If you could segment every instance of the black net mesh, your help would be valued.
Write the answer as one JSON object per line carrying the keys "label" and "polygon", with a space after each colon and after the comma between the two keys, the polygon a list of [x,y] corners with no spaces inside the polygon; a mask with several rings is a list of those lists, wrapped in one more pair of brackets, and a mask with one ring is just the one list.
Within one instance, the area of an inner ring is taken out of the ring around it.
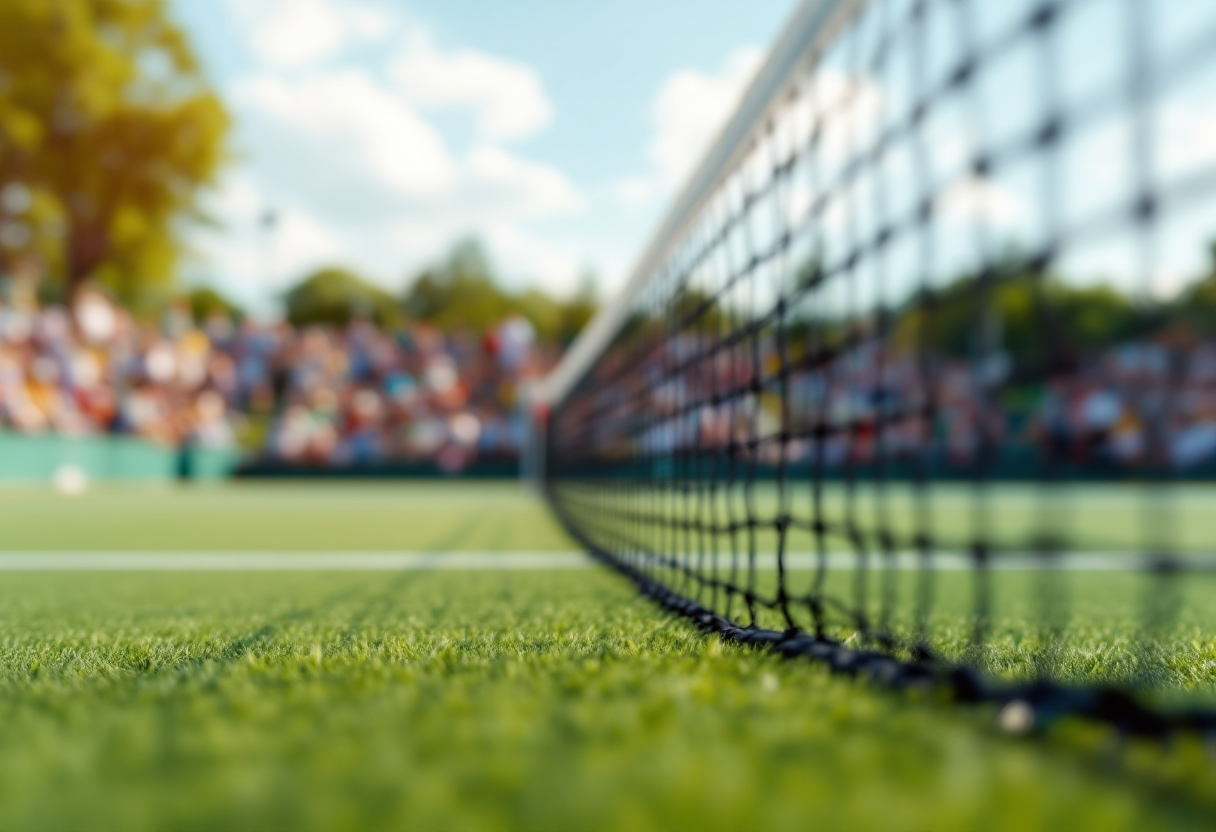
{"label": "black net mesh", "polygon": [[550,411],[546,480],[553,505],[574,534],[593,551],[717,626],[854,647],[907,661],[982,668],[995,677],[1209,692],[1215,688],[1216,590],[1208,578],[1216,502],[1206,485],[1216,469],[1216,3],[1130,0],[876,0],[858,4],[821,51],[808,50],[795,81],[755,127],[748,148],[648,277],[615,337]]}

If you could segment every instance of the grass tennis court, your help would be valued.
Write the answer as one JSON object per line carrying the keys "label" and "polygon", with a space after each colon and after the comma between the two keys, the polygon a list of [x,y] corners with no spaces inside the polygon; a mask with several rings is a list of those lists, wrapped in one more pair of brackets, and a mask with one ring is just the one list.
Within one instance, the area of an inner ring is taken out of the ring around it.
{"label": "grass tennis court", "polygon": [[[40,489],[0,490],[1,550],[34,550],[435,551],[567,551],[577,547],[555,524],[543,502],[513,484],[491,482],[385,484],[353,482],[200,487],[189,491],[158,487],[104,488],[67,500]],[[1216,487],[1178,485],[1170,488],[1100,485],[1052,489],[1031,485],[997,485],[989,490],[984,532],[1001,546],[1026,546],[1025,531],[1039,526],[1043,512],[1051,512],[1074,550],[1137,551],[1163,534],[1181,551],[1209,552],[1211,519],[1216,513]],[[969,485],[934,484],[928,507],[928,524],[941,548],[965,548],[972,537],[975,518]],[[851,513],[860,525],[874,529],[881,491],[872,485],[858,484],[851,496],[840,483],[825,486],[824,516],[838,522]],[[915,532],[918,511],[912,486],[891,483],[884,489],[886,519],[897,538],[908,538]],[[756,485],[757,516],[774,517],[778,509],[773,485]],[[736,488],[733,509],[723,497],[718,502],[719,517],[744,516],[743,488]],[[814,549],[814,540],[808,532],[794,532],[790,543],[791,551]],[[807,484],[794,484],[791,498],[805,510],[811,498]],[[773,549],[775,537],[765,530],[757,542],[761,549]],[[849,542],[841,537],[838,548],[846,551]]]}
{"label": "grass tennis court", "polygon": [[293,551],[342,551],[571,550],[574,544],[556,527],[543,503],[512,483],[427,483],[399,485],[357,483],[223,486],[184,490],[149,487],[102,489],[71,499],[57,498],[41,490],[8,490],[0,501],[0,528],[4,528],[2,550]]}
{"label": "grass tennis court", "polygon": [[[1084,726],[1062,726],[1041,742],[998,736],[989,713],[921,702],[826,675],[818,668],[723,645],[660,613],[608,571],[480,571],[174,573],[0,572],[0,829],[592,828],[1109,829],[1211,828],[1216,788],[1205,748],[1113,747],[1107,733]],[[564,551],[573,548],[538,501],[512,484],[428,485],[245,486],[202,490],[100,490],[72,500],[33,490],[4,492],[0,504],[6,550],[359,551]],[[1074,588],[1078,629],[1097,642],[1120,638],[1118,574],[1095,574]],[[1195,625],[1193,645],[1175,645],[1184,685],[1210,693],[1216,673],[1212,628]],[[1015,657],[1016,643],[997,647]]]}

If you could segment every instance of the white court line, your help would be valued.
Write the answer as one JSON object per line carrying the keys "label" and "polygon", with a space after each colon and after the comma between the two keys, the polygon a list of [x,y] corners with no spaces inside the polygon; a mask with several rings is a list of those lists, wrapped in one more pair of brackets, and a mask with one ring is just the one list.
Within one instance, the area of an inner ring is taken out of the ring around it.
{"label": "white court line", "polygon": [[379,552],[357,551],[340,552],[196,551],[157,552],[135,551],[65,551],[47,552],[25,551],[21,552],[0,552],[0,571],[444,571],[490,571],[587,569],[596,565],[586,554],[579,552]]}
{"label": "white court line", "polygon": [[[97,551],[20,551],[0,552],[0,571],[163,571],[186,572],[223,571],[239,572],[322,571],[476,571],[575,570],[595,567],[596,563],[583,552],[500,552],[478,551],[433,552],[402,551],[394,552],[342,551],[316,552],[282,551]],[[1147,566],[1142,555],[1115,552],[1079,552],[1060,556],[1058,567],[1068,571],[1119,571],[1142,570]],[[1044,559],[1031,553],[1007,553],[994,557],[990,567],[997,571],[1029,571],[1043,569]],[[891,568],[900,571],[914,571],[923,567],[917,554],[904,552],[889,558],[871,554],[867,563],[872,570]],[[965,571],[975,568],[969,556],[955,552],[943,552],[934,556],[931,568],[937,571]],[[806,571],[818,568],[818,555],[799,551],[786,556],[786,568],[792,571]],[[1181,563],[1185,571],[1216,571],[1216,554],[1188,555]],[[843,570],[857,568],[859,558],[853,553],[837,552],[826,555],[828,569]],[[756,563],[758,569],[774,569],[777,563],[772,555],[757,556]],[[730,556],[719,555],[719,570],[729,569]],[[706,570],[713,568],[708,555],[702,563]]]}

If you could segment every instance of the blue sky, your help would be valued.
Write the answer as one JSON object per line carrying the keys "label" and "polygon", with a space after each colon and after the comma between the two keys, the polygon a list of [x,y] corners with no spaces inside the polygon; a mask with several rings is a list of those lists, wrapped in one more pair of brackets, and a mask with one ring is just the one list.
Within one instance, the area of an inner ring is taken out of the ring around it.
{"label": "blue sky", "polygon": [[[347,263],[388,287],[397,288],[463,236],[478,235],[510,282],[569,293],[587,268],[599,274],[605,293],[620,282],[667,203],[720,124],[794,5],[793,0],[686,0],[577,3],[537,0],[507,3],[407,0],[174,0],[173,6],[235,117],[237,159],[209,204],[223,228],[194,235],[199,257],[188,269],[191,282],[209,282],[257,309],[270,311],[276,295],[315,265]],[[258,217],[271,208],[281,216],[272,240],[259,230]]]}
{"label": "blue sky", "polygon": [[[537,285],[559,294],[573,292],[586,270],[598,274],[604,295],[619,285],[674,193],[700,157],[794,7],[796,0],[616,0],[612,2],[381,0],[171,0],[236,119],[236,162],[208,202],[221,227],[192,237],[199,256],[186,273],[190,283],[212,283],[257,312],[274,313],[276,297],[312,267],[346,263],[394,291],[465,236],[478,236],[512,286]],[[938,277],[949,280],[986,256],[978,242],[1030,251],[1041,247],[1053,216],[1068,229],[1130,201],[1133,111],[1116,97],[1101,117],[1069,135],[1055,183],[1044,193],[1040,159],[979,179],[966,173],[980,146],[1001,146],[1031,128],[1043,112],[1041,67],[1033,39],[1024,38],[985,65],[977,80],[981,116],[964,95],[934,109],[923,129],[932,152],[939,208]],[[1172,208],[1158,232],[1150,263],[1126,228],[1069,247],[1059,268],[1070,278],[1166,296],[1203,270],[1212,233],[1210,199]],[[1125,44],[1132,23],[1125,0],[1090,0],[1070,6],[1059,27],[1061,63],[1053,81],[1066,108],[1120,94],[1132,65],[1125,49],[1093,49],[1092,43]],[[1216,59],[1173,81],[1153,102],[1151,167],[1159,182],[1183,183],[1216,165]],[[855,66],[839,41],[808,86],[820,100],[852,91],[852,114],[829,125],[824,164],[844,164],[848,124],[862,146],[874,139],[883,119],[908,110],[911,76],[901,70],[876,79]],[[1152,66],[1165,67],[1216,28],[1216,3],[1193,1],[1154,16],[1146,38]],[[979,40],[996,44],[1028,14],[1033,0],[995,0],[974,6]],[[930,4],[931,74],[947,72],[962,58],[949,3]],[[867,217],[841,193],[820,225],[828,239],[843,244]],[[917,196],[906,147],[892,149],[886,181],[893,204]],[[892,289],[907,292],[914,284],[916,259],[909,249],[893,259]],[[807,208],[811,197],[804,181],[792,192],[791,216]],[[258,223],[268,209],[281,218],[272,237]],[[909,0],[892,0],[898,20]],[[892,66],[910,66],[897,49]]]}

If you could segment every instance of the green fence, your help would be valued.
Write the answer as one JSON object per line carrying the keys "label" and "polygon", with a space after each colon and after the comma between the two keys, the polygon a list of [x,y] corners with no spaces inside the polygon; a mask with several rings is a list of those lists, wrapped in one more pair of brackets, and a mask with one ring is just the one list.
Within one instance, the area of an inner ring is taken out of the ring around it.
{"label": "green fence", "polygon": [[181,479],[213,480],[228,477],[241,461],[238,452],[198,448],[179,449],[128,437],[68,437],[52,435],[26,435],[0,431],[0,482],[53,482],[66,475],[77,478],[81,473],[89,482],[126,481],[154,482]]}

